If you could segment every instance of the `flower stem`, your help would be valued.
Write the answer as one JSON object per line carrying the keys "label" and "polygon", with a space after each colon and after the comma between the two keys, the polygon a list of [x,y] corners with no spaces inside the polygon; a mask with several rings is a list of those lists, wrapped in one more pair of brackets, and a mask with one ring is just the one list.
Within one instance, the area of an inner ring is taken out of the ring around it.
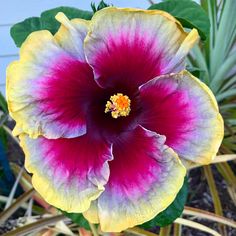
{"label": "flower stem", "polygon": [[159,236],[169,236],[171,231],[171,225],[167,225],[169,226],[162,227],[160,230]]}
{"label": "flower stem", "polygon": [[[209,188],[212,198],[214,206],[215,212],[217,214],[221,216],[223,216],[223,212],[221,203],[218,192],[215,182],[211,167],[211,166],[208,165],[203,167],[205,175]],[[225,232],[225,227],[221,224],[219,224],[219,230],[220,230],[222,235],[226,235]]]}
{"label": "flower stem", "polygon": [[26,192],[19,197],[18,196],[17,200],[13,203],[6,209],[0,213],[0,224],[4,223],[20,206],[30,198],[31,198],[34,193],[35,195],[35,191],[34,189],[30,189],[30,190]]}
{"label": "flower stem", "polygon": [[89,222],[89,225],[92,232],[94,236],[99,236],[99,235],[95,226],[95,225]]}
{"label": "flower stem", "polygon": [[181,226],[182,225],[174,223],[174,229],[173,236],[180,236],[182,235],[181,231],[182,233]]}

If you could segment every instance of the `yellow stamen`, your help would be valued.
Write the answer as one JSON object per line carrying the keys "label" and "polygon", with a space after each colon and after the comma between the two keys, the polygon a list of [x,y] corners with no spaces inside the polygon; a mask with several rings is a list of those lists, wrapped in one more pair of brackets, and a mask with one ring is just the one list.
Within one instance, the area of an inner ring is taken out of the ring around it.
{"label": "yellow stamen", "polygon": [[130,106],[131,102],[128,96],[121,93],[118,93],[110,97],[110,101],[107,101],[105,109],[105,113],[111,112],[111,115],[113,118],[117,118],[121,116],[128,116],[131,110]]}

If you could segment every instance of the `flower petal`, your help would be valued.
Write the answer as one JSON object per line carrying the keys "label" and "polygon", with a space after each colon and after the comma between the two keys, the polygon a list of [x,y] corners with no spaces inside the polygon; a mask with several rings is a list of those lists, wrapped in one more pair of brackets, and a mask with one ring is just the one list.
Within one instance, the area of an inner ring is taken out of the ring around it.
{"label": "flower petal", "polygon": [[68,137],[67,138],[83,135],[86,131],[85,117],[86,111],[85,109],[88,98],[98,87],[94,81],[92,69],[89,65],[75,57],[61,48],[54,37],[47,31],[39,31],[31,34],[24,43],[20,52],[20,60],[12,63],[7,70],[7,97],[9,108],[11,115],[16,121],[19,127],[33,138],[43,135],[48,138]]}
{"label": "flower petal", "polygon": [[92,201],[90,206],[88,210],[84,212],[83,211],[83,215],[90,223],[95,224],[99,224],[98,208],[97,203],[98,205],[98,201],[97,200],[93,200],[95,201]]}
{"label": "flower petal", "polygon": [[194,77],[186,71],[182,71],[181,73],[158,77],[141,86],[140,90],[143,112],[141,120],[141,124],[146,128],[166,136],[167,140],[167,145],[174,149],[178,154],[180,158],[203,164],[209,164],[215,156],[221,143],[223,136],[223,121],[221,116],[219,113],[217,104],[214,96],[207,86]]}
{"label": "flower petal", "polygon": [[[177,156],[171,149],[164,145],[165,137],[144,129],[138,126],[134,131],[125,133],[113,146],[114,161],[109,162],[110,170],[110,175],[108,183],[106,185],[105,190],[98,199],[98,216],[102,231],[107,232],[118,232],[130,227],[140,224],[149,220],[162,211],[173,201],[182,185],[186,171],[180,162]],[[96,216],[96,207],[93,205],[93,209],[88,211],[85,217],[96,222],[98,220]]]}
{"label": "flower petal", "polygon": [[86,62],[83,46],[85,37],[86,37],[88,30],[89,25],[89,21],[81,19],[74,19],[70,20],[61,12],[59,12],[56,16],[55,18],[61,23],[61,26],[58,31],[55,35],[55,38],[61,47],[80,61],[85,62]]}
{"label": "flower petal", "polygon": [[21,145],[26,155],[25,166],[28,171],[33,174],[32,181],[34,187],[42,196],[47,202],[67,212],[84,212],[89,208],[91,201],[96,199],[104,190],[104,186],[107,182],[109,175],[109,167],[107,162],[113,158],[111,145],[107,144],[105,141],[95,140],[86,135],[77,138],[65,139],[48,139],[41,137],[37,139],[31,139],[25,134],[20,135]]}
{"label": "flower petal", "polygon": [[166,12],[154,10],[120,9],[110,7],[97,12],[92,19],[89,32],[85,40],[85,53],[89,63],[93,68],[95,72],[95,76],[99,84],[104,87],[112,87],[124,84],[135,87],[161,74],[179,71],[184,69],[184,61],[185,57],[198,38],[198,34],[195,29],[188,34],[183,29],[179,22]]}

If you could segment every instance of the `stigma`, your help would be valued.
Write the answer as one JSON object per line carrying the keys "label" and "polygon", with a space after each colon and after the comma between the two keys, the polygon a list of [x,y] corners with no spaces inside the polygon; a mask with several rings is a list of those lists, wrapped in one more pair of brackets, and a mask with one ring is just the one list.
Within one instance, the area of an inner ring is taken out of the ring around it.
{"label": "stigma", "polygon": [[111,112],[111,116],[116,119],[119,117],[124,116],[122,117],[128,116],[131,110],[130,106],[131,102],[131,101],[127,95],[123,95],[122,93],[118,93],[110,97],[110,101],[107,101],[105,108],[105,113]]}

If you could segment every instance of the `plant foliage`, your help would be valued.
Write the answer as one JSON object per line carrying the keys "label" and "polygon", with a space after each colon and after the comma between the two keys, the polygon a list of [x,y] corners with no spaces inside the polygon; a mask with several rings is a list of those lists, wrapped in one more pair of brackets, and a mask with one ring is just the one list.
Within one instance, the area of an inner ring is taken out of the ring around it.
{"label": "plant foliage", "polygon": [[156,4],[151,5],[148,10],[151,10],[156,9],[165,11],[169,13],[181,22],[182,25],[186,28],[195,28],[198,30],[201,37],[204,41],[207,38],[210,30],[210,22],[208,17],[205,11],[195,2],[188,0],[169,0],[171,1],[167,1]]}
{"label": "plant foliage", "polygon": [[56,33],[60,25],[60,23],[55,19],[55,15],[59,12],[63,12],[69,19],[78,18],[89,20],[92,18],[93,13],[89,11],[86,11],[78,9],[71,7],[62,7],[64,6],[60,7],[49,10],[43,12],[40,17],[32,17],[27,19],[12,26],[10,33],[17,47],[20,47],[30,33],[40,30],[49,30],[52,34]]}

